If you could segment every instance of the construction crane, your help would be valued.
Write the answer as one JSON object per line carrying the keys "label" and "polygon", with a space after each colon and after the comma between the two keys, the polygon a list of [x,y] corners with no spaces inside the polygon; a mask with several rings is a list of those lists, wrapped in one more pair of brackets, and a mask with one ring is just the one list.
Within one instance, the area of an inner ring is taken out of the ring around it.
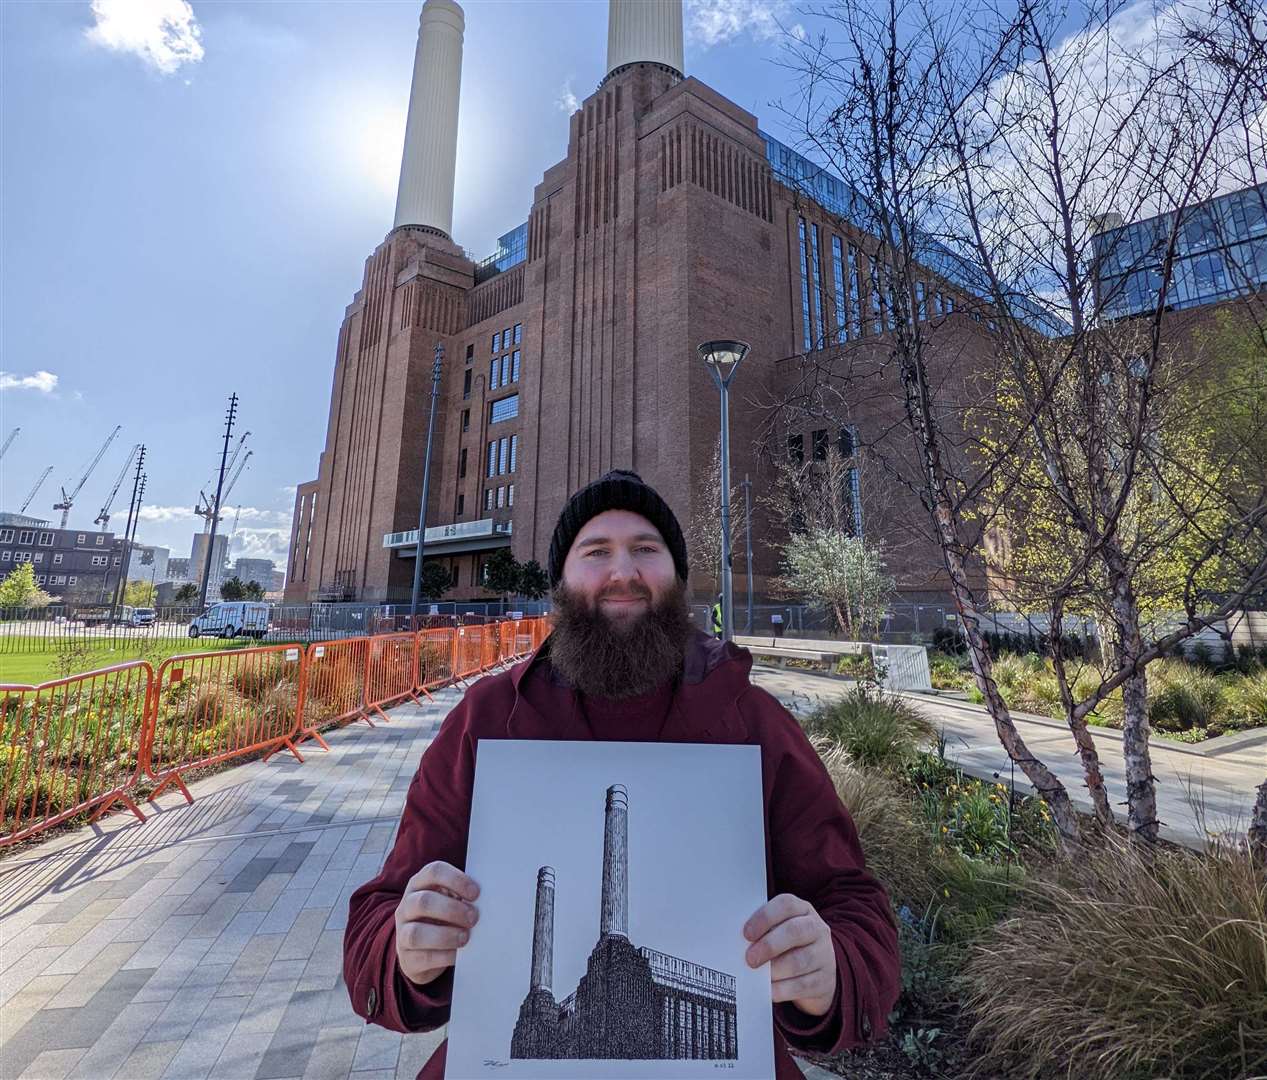
{"label": "construction crane", "polygon": [[103,532],[107,531],[111,507],[116,497],[120,487],[136,456],[140,450],[140,444],[135,444],[120,471],[106,499],[100,512],[94,520],[94,524],[100,525]]}
{"label": "construction crane", "polygon": [[20,427],[15,427],[9,434],[0,450],[0,457],[1,459],[20,431]]}
{"label": "construction crane", "polygon": [[54,469],[51,464],[40,476],[34,485],[21,507],[19,512],[24,514],[30,504],[38,491],[44,482]]}
{"label": "construction crane", "polygon": [[[200,503],[194,507],[194,514],[204,519],[204,533],[210,529],[210,516],[212,512],[211,500],[205,495],[205,489],[213,486],[214,477],[208,479],[204,489],[200,491]],[[246,431],[241,436],[225,466],[225,473],[231,473],[246,440],[252,432]],[[222,505],[225,497],[222,493]]]}
{"label": "construction crane", "polygon": [[[254,451],[248,450],[241,459],[221,495],[221,505],[225,504],[231,491],[244,470]],[[195,508],[195,513],[204,518],[204,533],[210,531],[214,509],[205,494],[200,491],[202,504]]]}
{"label": "construction crane", "polygon": [[236,508],[232,526],[226,551],[231,554],[238,527],[241,510],[241,504],[239,503]]}
{"label": "construction crane", "polygon": [[119,424],[105,441],[87,467],[84,473],[71,493],[67,494],[65,487],[62,487],[62,501],[54,504],[53,509],[62,511],[61,528],[65,529],[70,511],[75,499],[101,459],[122,428]]}

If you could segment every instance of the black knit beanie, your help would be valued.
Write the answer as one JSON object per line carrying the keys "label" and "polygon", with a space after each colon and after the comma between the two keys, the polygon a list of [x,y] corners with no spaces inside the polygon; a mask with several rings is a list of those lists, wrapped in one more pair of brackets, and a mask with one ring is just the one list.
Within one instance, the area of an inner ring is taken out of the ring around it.
{"label": "black knit beanie", "polygon": [[613,470],[573,494],[561,513],[553,533],[548,558],[548,573],[551,586],[557,586],[563,575],[564,562],[577,535],[588,520],[608,510],[626,510],[643,516],[656,527],[664,539],[673,559],[678,577],[685,582],[688,575],[688,560],[685,540],[677,519],[666,502],[633,471]]}

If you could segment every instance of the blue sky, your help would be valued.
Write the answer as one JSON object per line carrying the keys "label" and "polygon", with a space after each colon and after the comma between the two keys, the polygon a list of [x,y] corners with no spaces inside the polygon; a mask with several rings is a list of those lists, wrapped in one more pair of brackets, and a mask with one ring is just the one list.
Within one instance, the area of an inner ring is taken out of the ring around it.
{"label": "blue sky", "polygon": [[[360,282],[363,262],[390,227],[421,0],[270,3],[98,0],[94,3],[6,1],[0,5],[0,434],[23,429],[0,464],[0,509],[17,510],[41,470],[55,468],[27,512],[52,517],[59,484],[72,485],[116,423],[125,427],[79,496],[69,524],[89,529],[133,442],[147,443],[149,484],[139,538],[185,556],[202,522],[191,513],[200,489],[215,472],[228,393],[241,395],[241,424],[255,453],[228,506],[243,506],[235,553],[285,559],[294,484],[314,476],[324,438],[336,335],[344,309]],[[491,252],[497,236],[525,219],[534,183],[566,150],[569,98],[584,99],[604,73],[607,0],[464,0],[466,27],[454,223],[456,240],[479,257]],[[782,0],[687,0],[686,70],[757,114],[776,135],[781,127],[770,103],[795,94],[790,75],[778,67],[781,29],[799,23],[795,8]],[[123,527],[130,483],[114,502],[114,523]]]}

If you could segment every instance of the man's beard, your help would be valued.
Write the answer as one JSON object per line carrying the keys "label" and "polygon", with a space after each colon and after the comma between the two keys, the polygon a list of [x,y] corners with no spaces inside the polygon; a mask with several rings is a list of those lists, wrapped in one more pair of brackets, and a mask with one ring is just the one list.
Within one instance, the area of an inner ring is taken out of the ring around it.
{"label": "man's beard", "polygon": [[551,663],[581,694],[619,701],[647,694],[681,673],[686,647],[693,631],[688,611],[684,584],[676,580],[659,604],[652,604],[650,591],[639,585],[621,596],[636,595],[648,601],[648,610],[624,627],[605,616],[597,606],[591,610],[584,597],[571,592],[561,582],[552,593],[554,609],[549,651]]}

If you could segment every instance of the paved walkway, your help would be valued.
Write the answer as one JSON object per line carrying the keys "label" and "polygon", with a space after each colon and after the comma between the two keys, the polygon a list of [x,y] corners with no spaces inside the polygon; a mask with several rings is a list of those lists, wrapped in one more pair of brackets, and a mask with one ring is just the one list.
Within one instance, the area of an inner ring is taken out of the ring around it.
{"label": "paved walkway", "polygon": [[[191,807],[177,794],[163,797],[144,826],[123,813],[0,861],[0,1076],[7,1080],[222,1078],[226,1080],[409,1080],[427,1059],[442,1033],[403,1037],[364,1023],[352,1013],[341,977],[341,943],[350,892],[377,872],[391,843],[411,774],[459,692],[450,688],[430,704],[393,709],[391,725],[349,727],[331,735],[329,754],[309,745],[304,766],[285,754],[239,767],[191,786],[197,799]],[[1248,806],[1267,754],[1262,745],[1217,759],[1168,749],[1157,752],[1165,815],[1178,821],[1176,773],[1203,781],[1208,803],[1227,813]],[[929,705],[952,736],[951,753],[985,773],[1006,763],[984,713],[938,700]],[[842,683],[796,672],[757,668],[757,679],[797,709],[845,690]],[[1021,720],[1026,737],[1073,786],[1081,776],[1059,726]],[[1101,737],[1113,789],[1112,740]]]}
{"label": "paved walkway", "polygon": [[[1244,832],[1250,819],[1257,786],[1267,777],[1267,733],[1217,739],[1210,749],[1155,738],[1151,745],[1153,772],[1158,781],[1158,803],[1164,837],[1191,847],[1202,847],[1208,832]],[[951,698],[912,694],[904,695],[946,732],[948,756],[973,775],[1010,782],[1012,767],[985,709]],[[1076,807],[1089,813],[1092,809],[1083,780],[1083,770],[1067,727],[1060,720],[1014,713],[1018,729],[1033,753],[1064,782]],[[843,693],[851,685],[842,680],[794,670],[756,665],[753,676],[796,712]],[[1126,786],[1120,732],[1110,728],[1091,728],[1114,811],[1125,817]],[[1033,790],[1019,768],[1014,774],[1018,789]]]}

